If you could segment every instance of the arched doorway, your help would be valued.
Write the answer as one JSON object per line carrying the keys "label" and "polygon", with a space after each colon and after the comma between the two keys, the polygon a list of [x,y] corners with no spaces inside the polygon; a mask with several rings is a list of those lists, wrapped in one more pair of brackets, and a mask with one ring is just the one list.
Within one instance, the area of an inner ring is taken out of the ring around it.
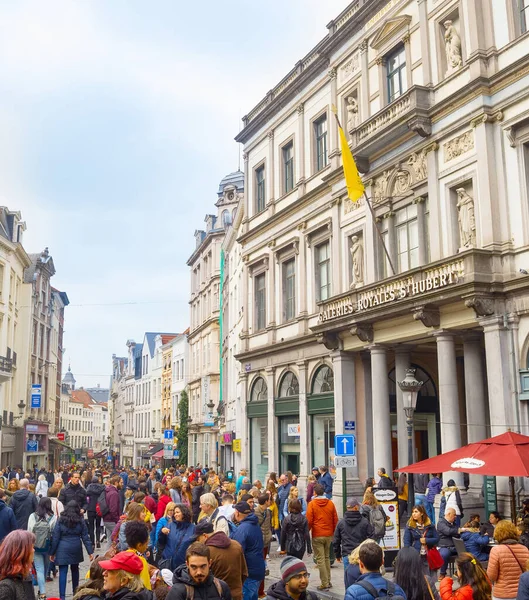
{"label": "arched doorway", "polygon": [[279,383],[277,393],[279,394],[275,399],[275,414],[278,419],[279,441],[279,464],[281,472],[288,471],[298,474],[300,470],[300,446],[299,423],[299,382],[295,373],[289,370],[282,375]]}
{"label": "arched doorway", "polygon": [[266,380],[262,377],[258,375],[251,384],[249,399],[247,406],[247,413],[250,424],[250,471],[252,479],[259,479],[264,482],[265,476],[269,469],[268,454],[268,420],[267,416],[268,412],[268,388]]}
{"label": "arched doorway", "polygon": [[[412,368],[416,369],[415,377],[424,383],[419,393],[414,418],[415,461],[419,461],[441,453],[440,420],[438,392],[435,383],[427,371],[417,365],[411,364]],[[398,441],[396,395],[397,386],[394,367],[389,374],[389,393],[392,435],[392,454],[393,468],[398,468]]]}

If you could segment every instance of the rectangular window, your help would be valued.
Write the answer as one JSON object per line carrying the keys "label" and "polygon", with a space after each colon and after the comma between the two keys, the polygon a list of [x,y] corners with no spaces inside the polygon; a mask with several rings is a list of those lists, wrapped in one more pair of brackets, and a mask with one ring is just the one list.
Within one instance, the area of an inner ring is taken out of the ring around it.
{"label": "rectangular window", "polygon": [[315,149],[316,159],[316,172],[321,170],[328,164],[327,147],[327,115],[324,115],[318,119],[314,123]]}
{"label": "rectangular window", "polygon": [[520,4],[519,3],[520,11],[520,19],[521,33],[525,33],[528,31],[529,19],[529,0],[519,0]]}
{"label": "rectangular window", "polygon": [[258,332],[266,328],[266,274],[263,273],[255,277],[255,327]]}
{"label": "rectangular window", "polygon": [[265,166],[263,165],[255,170],[256,199],[256,212],[259,213],[265,210],[266,206],[265,183]]}
{"label": "rectangular window", "polygon": [[331,294],[330,242],[325,242],[315,248],[316,280],[316,301],[322,301],[327,300]]}
{"label": "rectangular window", "polygon": [[419,237],[417,217],[417,204],[412,204],[397,211],[396,212],[397,255],[398,264],[397,267],[399,272],[403,272],[416,267],[419,265]]}
{"label": "rectangular window", "polygon": [[294,155],[293,142],[290,142],[282,148],[283,164],[283,192],[286,194],[290,192],[294,187]]}
{"label": "rectangular window", "polygon": [[283,298],[283,317],[284,321],[288,321],[294,319],[296,310],[295,301],[296,296],[295,291],[295,259],[293,258],[283,263],[282,268]]}
{"label": "rectangular window", "polygon": [[399,47],[397,50],[388,56],[386,61],[387,75],[388,99],[389,104],[398,98],[407,91],[406,57],[404,47]]}

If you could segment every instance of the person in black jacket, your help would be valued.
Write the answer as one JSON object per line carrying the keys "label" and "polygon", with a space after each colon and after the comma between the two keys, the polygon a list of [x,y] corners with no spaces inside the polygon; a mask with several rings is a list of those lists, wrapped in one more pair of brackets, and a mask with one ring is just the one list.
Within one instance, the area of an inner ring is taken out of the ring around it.
{"label": "person in black jacket", "polygon": [[448,508],[445,513],[444,517],[441,517],[437,525],[437,529],[439,536],[439,540],[438,544],[440,553],[444,560],[444,563],[440,570],[439,580],[443,579],[446,575],[447,568],[450,557],[457,554],[453,540],[454,537],[459,538],[459,528],[455,522],[456,520],[456,512],[454,508]]}
{"label": "person in black jacket", "polygon": [[70,482],[61,490],[59,500],[65,507],[69,502],[74,501],[78,504],[82,514],[87,510],[87,493],[80,483],[80,476],[79,472],[73,472]]}
{"label": "person in black jacket", "polygon": [[20,482],[20,489],[14,493],[11,499],[10,507],[13,511],[17,522],[17,528],[26,530],[28,525],[29,516],[36,511],[38,501],[36,497],[29,489],[29,479],[22,479]]}
{"label": "person in black jacket", "polygon": [[101,518],[96,511],[96,507],[98,499],[102,492],[105,491],[105,486],[99,482],[100,480],[97,476],[92,478],[92,482],[87,486],[86,495],[88,498],[87,510],[88,522],[88,532],[93,545],[100,549],[101,533]]}
{"label": "person in black jacket", "polygon": [[282,549],[279,554],[287,554],[295,557],[301,560],[306,552],[310,555],[312,552],[311,541],[307,518],[302,513],[302,506],[300,500],[291,500],[288,507],[289,513],[283,521],[281,529],[280,546]]}
{"label": "person in black jacket", "polygon": [[192,586],[195,590],[194,596],[203,600],[219,600],[232,600],[231,592],[227,584],[223,581],[215,578],[210,570],[210,551],[207,546],[199,542],[195,542],[188,547],[186,554],[186,564],[178,566],[174,573],[173,581],[173,585],[168,594],[166,600],[187,600],[188,596],[187,586]]}
{"label": "person in black jacket", "polygon": [[12,509],[6,505],[5,501],[6,495],[4,490],[0,489],[0,542],[12,531],[17,530],[17,522],[14,513]]}
{"label": "person in black jacket", "polygon": [[317,600],[318,596],[315,593],[308,590],[309,579],[310,575],[305,564],[300,560],[291,556],[287,556],[282,562],[280,568],[282,579],[278,581],[270,586],[267,592],[266,600],[292,600],[295,598],[298,600]]}
{"label": "person in black jacket", "polygon": [[352,497],[347,499],[346,508],[346,512],[343,517],[338,523],[334,533],[333,546],[337,562],[343,562],[345,571],[349,564],[349,554],[365,540],[369,538],[374,538],[375,531],[369,520],[360,511],[360,503],[357,498]]}

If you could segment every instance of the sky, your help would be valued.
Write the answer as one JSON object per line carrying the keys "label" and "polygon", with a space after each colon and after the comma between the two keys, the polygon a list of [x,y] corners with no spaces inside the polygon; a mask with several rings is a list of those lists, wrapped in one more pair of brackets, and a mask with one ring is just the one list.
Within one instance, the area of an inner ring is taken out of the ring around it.
{"label": "sky", "polygon": [[188,327],[189,272],[186,262],[194,248],[194,230],[204,228],[204,216],[213,209],[220,180],[238,167],[239,148],[233,139],[239,130],[241,119],[281,78],[327,34],[326,24],[349,4],[349,0],[268,0],[264,3],[236,0],[185,2],[181,0],[16,0],[0,0],[0,204],[21,212],[27,226],[23,244],[28,253],[38,253],[48,246],[57,271],[51,284],[67,294],[71,303],[65,314],[65,369],[70,362],[78,386],[109,386],[112,354],[125,357],[128,338],[141,343],[145,331],[180,332]]}

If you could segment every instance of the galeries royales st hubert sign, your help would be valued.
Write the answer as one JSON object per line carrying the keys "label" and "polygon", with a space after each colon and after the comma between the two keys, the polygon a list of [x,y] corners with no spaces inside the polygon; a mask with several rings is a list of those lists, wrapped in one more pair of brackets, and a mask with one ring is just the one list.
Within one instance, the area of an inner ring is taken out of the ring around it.
{"label": "galeries royales st hubert sign", "polygon": [[356,313],[360,313],[382,305],[403,300],[407,298],[420,296],[425,293],[460,283],[464,280],[464,264],[462,259],[449,264],[419,272],[409,276],[369,290],[353,292],[348,296],[320,305],[319,322],[322,323]]}

